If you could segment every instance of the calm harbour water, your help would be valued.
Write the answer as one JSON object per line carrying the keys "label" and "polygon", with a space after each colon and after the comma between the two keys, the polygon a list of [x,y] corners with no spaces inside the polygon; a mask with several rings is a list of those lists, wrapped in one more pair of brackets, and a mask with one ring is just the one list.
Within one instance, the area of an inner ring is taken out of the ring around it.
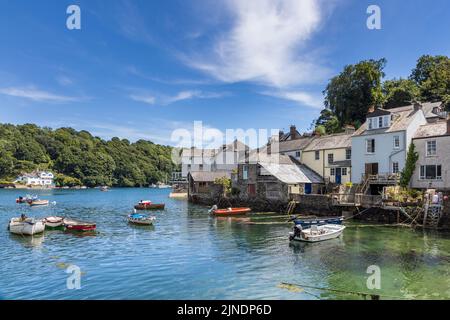
{"label": "calm harbour water", "polygon": [[[297,290],[280,286],[282,282],[344,290],[370,292],[366,287],[367,267],[375,264],[381,268],[381,289],[372,293],[404,298],[429,299],[450,299],[450,233],[426,232],[392,227],[372,226],[349,223],[342,238],[315,244],[290,244],[287,236],[291,227],[269,213],[249,218],[213,218],[208,215],[207,208],[168,198],[169,190],[145,189],[112,189],[109,193],[96,190],[81,190],[35,191],[41,198],[56,201],[56,205],[38,208],[15,204],[15,199],[30,190],[0,190],[0,299],[361,299],[357,296],[332,293],[313,289]],[[23,213],[36,218],[52,215],[66,216],[97,222],[97,235],[83,236],[57,231],[45,232],[44,236],[26,237],[11,235],[7,230],[8,220]],[[166,211],[153,213],[158,219],[154,227],[137,227],[129,225],[125,218],[135,203],[142,199],[150,199],[155,202],[166,202]],[[82,272],[81,290],[68,290],[66,284],[67,277],[66,268],[72,264],[79,266]]]}

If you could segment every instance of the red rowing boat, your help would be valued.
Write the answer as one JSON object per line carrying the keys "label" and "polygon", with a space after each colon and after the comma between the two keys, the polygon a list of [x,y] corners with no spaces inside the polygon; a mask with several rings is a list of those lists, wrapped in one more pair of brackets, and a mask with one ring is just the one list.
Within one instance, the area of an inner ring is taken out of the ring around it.
{"label": "red rowing boat", "polygon": [[217,216],[229,216],[244,215],[251,211],[251,209],[249,208],[230,208],[226,209],[218,209],[213,211],[213,214]]}
{"label": "red rowing boat", "polygon": [[64,218],[63,223],[67,230],[72,231],[80,231],[84,232],[89,231],[94,231],[96,228],[96,224],[94,223],[80,221],[78,220]]}

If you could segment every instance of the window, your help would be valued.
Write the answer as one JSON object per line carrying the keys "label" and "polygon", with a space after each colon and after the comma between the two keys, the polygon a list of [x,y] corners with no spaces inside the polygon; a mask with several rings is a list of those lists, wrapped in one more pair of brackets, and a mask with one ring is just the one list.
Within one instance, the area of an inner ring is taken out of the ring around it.
{"label": "window", "polygon": [[243,180],[248,180],[248,167],[249,166],[245,165],[243,167]]}
{"label": "window", "polygon": [[347,176],[347,168],[342,168],[342,176]]}
{"label": "window", "polygon": [[383,117],[379,117],[378,120],[378,128],[382,128],[383,126]]}
{"label": "window", "polygon": [[395,174],[399,173],[399,163],[397,162],[393,162],[392,172]]}
{"label": "window", "polygon": [[191,170],[191,164],[188,164],[187,166],[188,170]]}
{"label": "window", "polygon": [[296,151],[295,153],[295,157],[298,158],[300,158],[301,154],[301,152],[300,151]]}
{"label": "window", "polygon": [[331,164],[334,162],[334,154],[328,154],[328,163]]}
{"label": "window", "polygon": [[371,154],[374,153],[375,153],[375,139],[369,139],[367,140],[366,141],[366,152]]}
{"label": "window", "polygon": [[385,127],[389,127],[389,116],[385,116],[383,122],[383,126]]}
{"label": "window", "polygon": [[427,156],[435,156],[437,152],[437,149],[436,140],[432,140],[434,141],[427,141],[427,148],[426,152]]}
{"label": "window", "polygon": [[346,160],[351,160],[351,154],[352,156],[351,149],[347,149],[346,152]]}
{"label": "window", "polygon": [[315,160],[320,160],[320,151],[315,151]]}
{"label": "window", "polygon": [[399,149],[400,147],[400,137],[398,136],[394,136],[394,149]]}
{"label": "window", "polygon": [[199,170],[202,171],[203,171],[203,164],[200,164],[199,166]]}
{"label": "window", "polygon": [[368,128],[369,130],[373,129],[373,120],[374,119],[370,118],[368,120]]}
{"label": "window", "polygon": [[330,170],[330,174],[331,176],[335,176],[335,168],[331,168]]}
{"label": "window", "polygon": [[425,180],[441,180],[442,178],[442,166],[440,165],[427,165],[425,166],[421,166],[420,169],[420,179]]}

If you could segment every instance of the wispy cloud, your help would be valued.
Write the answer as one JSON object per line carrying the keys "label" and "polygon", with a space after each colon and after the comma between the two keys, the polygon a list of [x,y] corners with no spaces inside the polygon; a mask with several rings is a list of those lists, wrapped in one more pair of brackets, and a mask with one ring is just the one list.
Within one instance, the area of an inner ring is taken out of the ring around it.
{"label": "wispy cloud", "polygon": [[293,101],[301,105],[304,105],[312,108],[323,109],[323,97],[319,96],[305,92],[299,91],[265,91],[260,93],[261,94],[287,100]]}
{"label": "wispy cloud", "polygon": [[64,86],[68,86],[72,84],[73,84],[73,80],[67,76],[63,75],[61,75],[56,77],[56,81],[61,85]]}
{"label": "wispy cloud", "polygon": [[247,1],[235,0],[230,0],[225,2],[232,16],[232,27],[213,44],[214,50],[180,57],[190,66],[203,71],[224,82],[254,81],[279,88],[313,82],[324,78],[328,71],[316,62],[318,57],[310,52],[306,47],[308,41],[321,24],[321,15],[320,0],[251,0]]}
{"label": "wispy cloud", "polygon": [[212,99],[224,97],[224,96],[228,94],[224,93],[209,92],[205,92],[198,90],[189,90],[185,91],[182,91],[177,94],[173,96],[163,98],[163,104],[170,104],[185,100],[196,99],[194,98],[201,99]]}
{"label": "wispy cloud", "polygon": [[37,89],[33,87],[8,87],[6,88],[0,88],[0,94],[15,97],[23,98],[35,101],[58,102],[69,102],[78,101],[82,98],[61,95]]}
{"label": "wispy cloud", "polygon": [[141,102],[152,105],[155,104],[156,100],[156,98],[150,95],[139,95],[134,94],[130,95],[130,98],[135,101],[140,102]]}

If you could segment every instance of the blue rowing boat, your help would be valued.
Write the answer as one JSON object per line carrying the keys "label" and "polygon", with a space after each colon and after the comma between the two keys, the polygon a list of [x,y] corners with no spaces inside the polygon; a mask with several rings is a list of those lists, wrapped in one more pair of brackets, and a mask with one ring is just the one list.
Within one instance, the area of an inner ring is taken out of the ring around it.
{"label": "blue rowing boat", "polygon": [[343,223],[344,219],[343,217],[326,217],[324,218],[312,218],[298,219],[294,219],[293,221],[296,225],[300,225],[304,228],[308,228],[314,225],[319,226],[330,224],[333,224],[340,225]]}

